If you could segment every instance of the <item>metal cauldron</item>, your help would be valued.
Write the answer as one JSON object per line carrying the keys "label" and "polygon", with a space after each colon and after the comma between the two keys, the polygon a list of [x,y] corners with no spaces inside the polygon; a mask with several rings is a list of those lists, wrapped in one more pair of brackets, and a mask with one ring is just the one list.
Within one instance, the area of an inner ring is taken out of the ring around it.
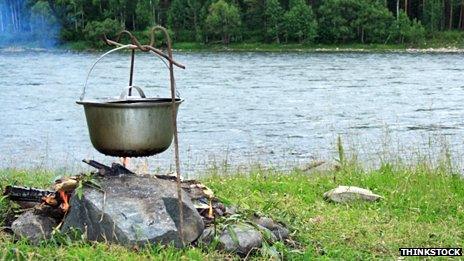
{"label": "metal cauldron", "polygon": [[[118,47],[103,54],[93,65],[88,74],[81,97],[77,103],[84,106],[89,133],[92,144],[98,151],[106,155],[122,157],[137,157],[154,155],[162,152],[169,148],[174,136],[176,155],[178,151],[177,138],[177,110],[182,100],[176,96],[173,66],[184,67],[173,60],[170,38],[165,28],[157,26],[152,29],[152,39],[149,45],[141,45],[135,37],[129,31],[124,31],[120,34],[126,34],[131,37],[132,43],[125,45],[104,38],[106,43]],[[108,54],[121,49],[132,49],[129,85],[118,98],[105,100],[85,100],[84,98],[89,77],[94,67],[102,58]],[[147,98],[141,88],[132,85],[134,65],[134,50],[152,53],[161,58],[168,67],[170,74],[171,98]],[[167,54],[154,47],[154,30],[161,30],[165,34],[168,44]],[[132,96],[133,89],[137,91],[139,96]]]}
{"label": "metal cauldron", "polygon": [[[78,101],[77,103],[84,106],[90,139],[94,147],[100,152],[106,155],[115,156],[134,157],[149,156],[160,153],[169,148],[173,138],[171,98],[147,98],[143,92],[139,87],[131,86],[129,90],[133,88],[139,92],[140,98],[135,98],[132,96],[121,95],[120,99],[104,101]],[[176,117],[178,107],[182,103],[182,99],[176,98]]]}

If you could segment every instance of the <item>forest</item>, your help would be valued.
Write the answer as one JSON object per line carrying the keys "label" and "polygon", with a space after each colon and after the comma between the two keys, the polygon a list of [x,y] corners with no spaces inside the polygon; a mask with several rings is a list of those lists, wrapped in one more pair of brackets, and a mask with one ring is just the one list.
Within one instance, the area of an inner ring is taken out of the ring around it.
{"label": "forest", "polygon": [[421,42],[435,33],[445,31],[462,31],[464,27],[464,0],[0,0],[0,35],[5,39],[12,36],[34,34],[39,36],[55,34],[60,42],[70,42],[84,40],[93,41],[103,33],[111,35],[124,28],[142,34],[150,27],[157,24],[167,26],[176,42],[220,43],[227,44],[232,42],[269,43],[307,43],[340,44],[354,43],[405,44],[413,45]]}

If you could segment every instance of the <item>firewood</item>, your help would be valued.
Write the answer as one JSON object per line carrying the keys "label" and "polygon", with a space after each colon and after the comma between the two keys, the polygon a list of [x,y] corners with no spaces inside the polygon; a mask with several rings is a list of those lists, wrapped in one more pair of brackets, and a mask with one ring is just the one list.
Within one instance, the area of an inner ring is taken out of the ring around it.
{"label": "firewood", "polygon": [[83,162],[97,169],[97,170],[96,174],[102,176],[109,176],[130,175],[135,175],[135,173],[129,170],[120,164],[116,163],[112,163],[111,167],[108,166],[93,160],[90,160],[84,159]]}
{"label": "firewood", "polygon": [[9,199],[13,201],[34,202],[42,202],[42,198],[45,197],[52,195],[56,195],[54,191],[45,190],[41,189],[31,188],[19,186],[6,186],[3,195],[8,197]]}

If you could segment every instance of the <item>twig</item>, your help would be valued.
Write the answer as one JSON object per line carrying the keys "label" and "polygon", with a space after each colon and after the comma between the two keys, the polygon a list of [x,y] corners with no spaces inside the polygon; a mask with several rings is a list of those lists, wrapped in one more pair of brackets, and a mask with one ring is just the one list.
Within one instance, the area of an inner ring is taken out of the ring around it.
{"label": "twig", "polygon": [[325,161],[316,161],[314,162],[313,162],[309,164],[304,168],[303,167],[303,171],[308,171],[312,169],[316,168],[326,163]]}

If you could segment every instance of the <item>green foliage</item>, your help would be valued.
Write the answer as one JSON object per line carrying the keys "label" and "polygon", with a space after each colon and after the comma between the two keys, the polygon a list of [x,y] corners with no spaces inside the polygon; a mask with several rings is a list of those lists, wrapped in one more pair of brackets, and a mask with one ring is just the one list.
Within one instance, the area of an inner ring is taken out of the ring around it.
{"label": "green foliage", "polygon": [[122,27],[118,22],[112,19],[108,18],[103,21],[99,22],[100,21],[92,21],[88,23],[87,24],[84,29],[84,34],[86,39],[90,41],[96,41],[96,40],[101,38],[101,36],[105,34],[108,37],[114,37],[120,30],[121,32]]}
{"label": "green foliage", "polygon": [[358,41],[362,43],[384,43],[388,42],[391,26],[394,22],[394,18],[391,12],[377,1],[367,0],[327,0],[319,7],[320,36],[322,42],[342,42],[342,43]]}
{"label": "green foliage", "polygon": [[178,32],[189,27],[188,19],[189,17],[188,9],[186,7],[187,5],[186,0],[173,0],[170,7],[168,14],[168,22],[169,28],[173,30],[178,34],[180,33]]}
{"label": "green foliage", "polygon": [[266,37],[265,12],[266,0],[247,0],[233,1],[229,0],[229,1],[238,5],[243,23],[243,27],[247,30],[243,30],[243,36],[251,41],[258,42],[263,41]]}
{"label": "green foliage", "polygon": [[425,38],[425,29],[419,21],[415,20],[411,21],[408,17],[404,12],[400,12],[398,17],[393,26],[392,30],[392,38],[396,40],[397,42],[402,43],[406,42],[413,44],[419,44],[423,42]]}
{"label": "green foliage", "polygon": [[444,6],[443,5],[444,1],[440,0],[428,0],[423,2],[424,4],[422,8],[423,8],[422,20],[424,24],[430,32],[435,32],[439,30],[440,30],[443,18],[443,14],[442,14]]}
{"label": "green foliage", "polygon": [[[460,0],[419,0],[397,1],[369,0],[196,0],[172,0],[168,1],[152,0],[70,0],[51,1],[47,0],[28,0],[17,12],[22,15],[30,15],[31,21],[39,21],[29,25],[31,31],[36,31],[41,35],[48,33],[40,30],[40,21],[56,23],[56,28],[60,28],[60,36],[63,41],[78,41],[87,40],[92,45],[96,36],[102,31],[124,28],[131,31],[141,32],[154,25],[161,25],[171,29],[175,41],[187,42],[210,43],[219,40],[226,45],[232,42],[257,43],[272,42],[303,43],[308,42],[330,44],[386,44],[397,43],[405,46],[418,45],[429,42],[435,45],[445,42],[433,36],[445,30],[464,30],[464,2]],[[12,6],[16,1],[0,1],[0,10],[17,10]],[[27,7],[31,10],[21,10]]]}
{"label": "green foliage", "polygon": [[280,37],[283,33],[284,19],[283,14],[284,16],[284,11],[280,4],[279,0],[266,0],[265,10],[266,30],[266,36],[271,39],[277,43],[280,43]]}
{"label": "green foliage", "polygon": [[183,41],[194,41],[201,38],[200,25],[200,17],[201,5],[199,1],[193,0],[173,0],[169,9],[168,14],[168,18],[167,22],[168,28],[174,31],[174,38]]}
{"label": "green foliage", "polygon": [[326,0],[319,8],[318,12],[319,20],[319,35],[322,42],[330,43],[339,42],[346,42],[354,40],[356,37],[356,28],[353,28],[352,22],[356,20],[357,13],[359,13],[359,8],[356,4],[355,0]]}
{"label": "green foliage", "polygon": [[206,26],[207,32],[215,36],[220,36],[224,44],[229,44],[233,35],[238,35],[241,24],[240,14],[238,8],[234,4],[230,4],[223,0],[220,0],[216,2],[211,4],[209,8],[209,12],[206,18],[205,24]]}
{"label": "green foliage", "polygon": [[88,173],[83,173],[85,174],[81,174],[78,179],[78,184],[75,190],[76,196],[77,194],[78,199],[82,199],[83,194],[84,190],[84,186],[90,187],[94,188],[98,190],[101,190],[101,186],[98,179],[97,178],[94,174]]}
{"label": "green foliage", "polygon": [[137,23],[139,27],[139,28],[144,29],[150,26],[154,26],[156,23],[155,17],[156,13],[155,11],[158,7],[159,3],[159,0],[140,0],[138,1],[137,1],[135,13],[137,18]]}
{"label": "green foliage", "polygon": [[358,34],[359,41],[362,43],[387,43],[389,34],[391,26],[394,22],[394,18],[391,12],[386,8],[376,1],[370,2],[365,0],[360,2],[360,11],[356,20],[354,24],[360,31]]}
{"label": "green foliage", "polygon": [[317,24],[311,7],[306,4],[304,0],[293,0],[293,3],[291,9],[285,13],[284,17],[286,33],[287,38],[293,40],[298,40],[298,42],[312,42],[316,36],[317,32]]}
{"label": "green foliage", "polygon": [[461,31],[447,31],[445,32],[437,32],[432,34],[431,38],[427,40],[427,44],[431,46],[436,46],[440,47],[445,46],[456,46],[460,48],[464,48],[464,33]]}

